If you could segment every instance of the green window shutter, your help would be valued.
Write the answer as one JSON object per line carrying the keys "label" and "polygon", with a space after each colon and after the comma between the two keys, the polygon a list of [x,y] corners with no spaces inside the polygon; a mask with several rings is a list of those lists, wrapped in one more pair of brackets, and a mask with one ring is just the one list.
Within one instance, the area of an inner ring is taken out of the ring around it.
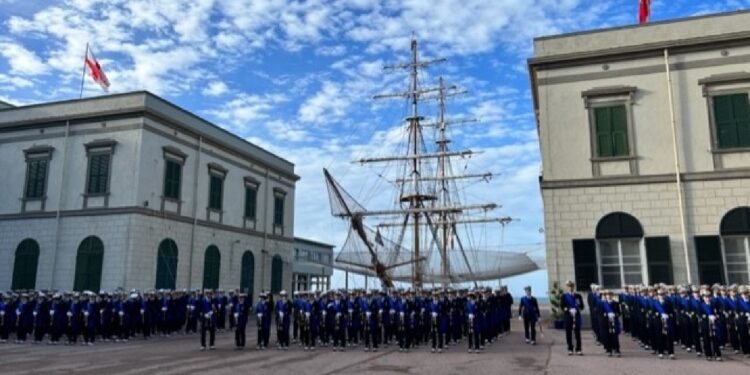
{"label": "green window shutter", "polygon": [[178,163],[171,160],[167,160],[166,163],[165,173],[164,190],[163,194],[167,198],[176,199],[180,199],[181,175],[181,170],[182,166]]}
{"label": "green window shutter", "polygon": [[14,262],[13,274],[11,290],[31,290],[35,289],[39,255],[40,251],[38,243],[32,239],[26,239],[19,244],[16,250]]}
{"label": "green window shutter", "polygon": [[737,139],[739,147],[750,147],[750,102],[748,98],[748,94],[736,94],[732,96],[732,100],[733,112],[737,130]]}
{"label": "green window shutter", "polygon": [[177,266],[178,258],[178,250],[175,242],[170,239],[165,239],[159,245],[157,257],[157,271],[155,289],[175,289],[176,287]]}
{"label": "green window shutter", "polygon": [[210,178],[209,208],[217,210],[222,210],[222,187],[223,181],[220,177],[211,175]]}
{"label": "green window shutter", "polygon": [[257,192],[256,188],[252,187],[246,187],[245,202],[245,211],[244,215],[246,218],[255,219],[256,217],[256,210]]}
{"label": "green window shutter", "polygon": [[578,239],[572,241],[573,249],[575,276],[575,281],[579,290],[584,291],[590,290],[590,285],[593,283],[598,283],[598,267],[596,255],[596,243],[594,239]]}
{"label": "green window shutter", "polygon": [[612,130],[613,156],[625,156],[629,155],[628,133],[627,126],[627,119],[626,108],[623,104],[618,106],[614,106],[610,108]]}
{"label": "green window shutter", "polygon": [[649,237],[645,238],[645,242],[647,257],[647,263],[650,280],[650,284],[663,283],[673,285],[673,274],[671,252],[670,239],[667,235],[662,237]]}
{"label": "green window shutter", "polygon": [[274,225],[283,226],[284,212],[284,197],[280,196],[276,196],[274,200]]}
{"label": "green window shutter", "polygon": [[594,108],[595,129],[597,148],[597,157],[610,157],[614,155],[612,140],[612,128],[610,111],[610,107]]}
{"label": "green window shutter", "polygon": [[79,291],[87,290],[96,291],[100,290],[103,261],[103,244],[99,238],[94,236],[91,236],[84,239],[79,246],[76,259],[76,266],[74,284],[74,290]]}
{"label": "green window shutter", "polygon": [[283,268],[283,261],[279,255],[275,255],[272,260],[271,293],[278,293],[282,290]]}
{"label": "green window shutter", "polygon": [[30,160],[27,164],[27,172],[25,198],[41,198],[44,196],[46,180],[48,160],[46,159],[37,159],[35,160]]}
{"label": "green window shutter", "polygon": [[718,236],[696,236],[695,241],[699,273],[700,283],[705,284],[712,284],[717,283],[724,284],[725,279],[720,237]]}
{"label": "green window shutter", "polygon": [[254,283],[254,256],[251,251],[246,251],[243,255],[242,259],[241,268],[241,275],[240,288],[241,292],[246,293],[249,295],[253,293]]}
{"label": "green window shutter", "polygon": [[87,186],[87,193],[92,194],[100,194],[108,192],[108,182],[109,172],[110,154],[97,154],[89,156],[89,180]]}
{"label": "green window shutter", "polygon": [[216,289],[219,287],[220,273],[220,254],[219,249],[213,245],[207,248],[204,258],[204,268],[203,289]]}

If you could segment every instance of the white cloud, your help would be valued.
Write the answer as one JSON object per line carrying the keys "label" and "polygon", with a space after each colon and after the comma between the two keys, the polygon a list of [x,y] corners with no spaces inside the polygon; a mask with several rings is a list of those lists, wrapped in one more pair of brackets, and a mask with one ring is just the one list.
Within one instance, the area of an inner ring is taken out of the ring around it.
{"label": "white cloud", "polygon": [[268,120],[270,116],[269,113],[276,105],[287,100],[285,96],[280,94],[267,94],[263,95],[253,94],[241,93],[236,95],[233,99],[223,104],[218,108],[205,111],[208,114],[217,118],[222,122],[227,123],[230,129],[242,135],[246,135],[248,130],[262,121]]}
{"label": "white cloud", "polygon": [[228,86],[222,81],[211,81],[208,85],[202,92],[203,95],[208,96],[220,96],[228,92],[229,90]]}
{"label": "white cloud", "polygon": [[300,121],[319,124],[332,122],[344,116],[350,104],[350,100],[339,84],[331,81],[324,81],[319,91],[305,100],[298,110],[298,116]]}
{"label": "white cloud", "polygon": [[28,79],[16,76],[8,75],[0,73],[0,89],[7,91],[14,91],[20,88],[28,88],[33,86],[34,82]]}
{"label": "white cloud", "polygon": [[22,75],[27,75],[31,76],[43,74],[48,72],[48,68],[44,63],[34,52],[29,50],[18,44],[11,42],[5,41],[0,43],[0,54],[6,58],[11,68],[11,73]]}

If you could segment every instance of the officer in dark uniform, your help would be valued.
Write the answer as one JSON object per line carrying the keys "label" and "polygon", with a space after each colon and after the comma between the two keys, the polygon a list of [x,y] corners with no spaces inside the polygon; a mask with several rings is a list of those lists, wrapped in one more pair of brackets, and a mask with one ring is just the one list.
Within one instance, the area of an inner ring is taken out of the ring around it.
{"label": "officer in dark uniform", "polygon": [[613,297],[614,293],[610,290],[600,292],[603,297],[597,309],[600,313],[599,319],[605,323],[601,325],[599,332],[600,332],[603,345],[610,358],[613,354],[619,357],[621,356],[619,338],[621,331],[620,319],[621,315],[620,305]]}
{"label": "officer in dark uniform", "polygon": [[246,294],[242,293],[237,295],[237,300],[233,304],[232,318],[235,323],[235,343],[237,351],[245,348],[246,340],[246,326],[248,321],[249,311],[249,306],[246,300]]}
{"label": "officer in dark uniform", "polygon": [[522,319],[524,325],[525,339],[526,344],[536,345],[536,324],[540,317],[540,312],[537,300],[532,294],[531,286],[526,286],[524,289],[526,295],[521,298],[518,311],[519,319]]}
{"label": "officer in dark uniform", "polygon": [[277,332],[277,349],[288,350],[290,337],[290,322],[292,311],[292,304],[288,297],[288,293],[283,289],[280,293],[280,299],[277,301],[275,311],[276,312],[275,317]]}
{"label": "officer in dark uniform", "polygon": [[[582,355],[581,340],[581,313],[584,309],[583,300],[580,294],[575,292],[575,283],[569,280],[565,283],[568,289],[561,297],[560,306],[565,316],[564,320],[565,326],[568,355],[573,355],[575,349],[576,355]],[[575,348],[573,345],[573,338],[575,338]]]}
{"label": "officer in dark uniform", "polygon": [[200,350],[202,351],[206,349],[206,334],[209,333],[209,350],[215,350],[215,344],[216,324],[218,308],[213,297],[213,290],[207,289],[201,298],[199,304],[199,313],[201,317],[201,346]]}

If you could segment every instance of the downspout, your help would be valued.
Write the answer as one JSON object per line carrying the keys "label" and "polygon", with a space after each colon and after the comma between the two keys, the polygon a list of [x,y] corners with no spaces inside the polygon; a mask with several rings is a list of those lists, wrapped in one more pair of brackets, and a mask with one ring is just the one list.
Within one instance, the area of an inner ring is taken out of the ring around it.
{"label": "downspout", "polygon": [[678,149],[678,143],[674,105],[670,64],[669,63],[669,54],[668,49],[664,49],[664,59],[666,74],[670,115],[673,144],[673,149],[675,168],[676,184],[681,230],[687,279],[687,284],[692,284],[691,267],[689,255],[686,229],[685,204],[683,193],[683,186],[681,176]]}
{"label": "downspout", "polygon": [[193,263],[195,247],[195,238],[197,222],[197,208],[198,202],[197,198],[198,192],[198,188],[199,172],[202,149],[202,136],[199,135],[198,140],[198,145],[195,168],[194,169],[193,198],[193,207],[192,211],[193,221],[191,229],[191,236],[189,258],[188,283],[188,289],[193,290]]}
{"label": "downspout", "polygon": [[67,165],[67,153],[70,124],[70,120],[67,120],[65,130],[63,150],[63,158],[62,171],[60,181],[60,187],[58,193],[58,199],[55,220],[55,239],[53,259],[52,270],[52,278],[50,286],[51,289],[55,289],[57,273],[57,261],[59,249],[60,226],[62,202]]}
{"label": "downspout", "polygon": [[[261,293],[265,288],[265,271],[266,259],[265,255],[269,252],[267,250],[268,228],[268,217],[269,219],[268,210],[268,204],[270,184],[269,181],[269,169],[266,167],[265,176],[264,203],[264,220],[263,241],[262,254],[261,287]],[[273,216],[271,216],[271,220],[273,220]]]}

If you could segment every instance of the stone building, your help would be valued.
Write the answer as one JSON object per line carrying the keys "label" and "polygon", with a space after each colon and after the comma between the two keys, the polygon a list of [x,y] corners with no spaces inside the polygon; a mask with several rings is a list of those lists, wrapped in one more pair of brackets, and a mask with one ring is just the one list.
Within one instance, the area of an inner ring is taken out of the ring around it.
{"label": "stone building", "polygon": [[134,92],[98,97],[15,107],[8,105],[0,107],[0,218],[0,289],[26,289],[95,290],[167,288],[239,288],[255,295],[263,288],[277,292],[291,287],[294,237],[294,202],[296,177],[293,164],[226,131],[209,122],[150,93]]}
{"label": "stone building", "polygon": [[750,106],[750,11],[740,11],[538,38],[534,40],[534,55],[528,62],[542,161],[540,183],[544,208],[549,283],[575,279],[581,289],[586,289],[591,282],[618,289],[623,284],[654,283],[748,283],[750,252]]}
{"label": "stone building", "polygon": [[333,273],[333,252],[334,246],[327,244],[300,238],[295,238],[294,247],[295,252],[293,266],[292,283],[294,291],[322,291],[331,289],[331,277]]}

